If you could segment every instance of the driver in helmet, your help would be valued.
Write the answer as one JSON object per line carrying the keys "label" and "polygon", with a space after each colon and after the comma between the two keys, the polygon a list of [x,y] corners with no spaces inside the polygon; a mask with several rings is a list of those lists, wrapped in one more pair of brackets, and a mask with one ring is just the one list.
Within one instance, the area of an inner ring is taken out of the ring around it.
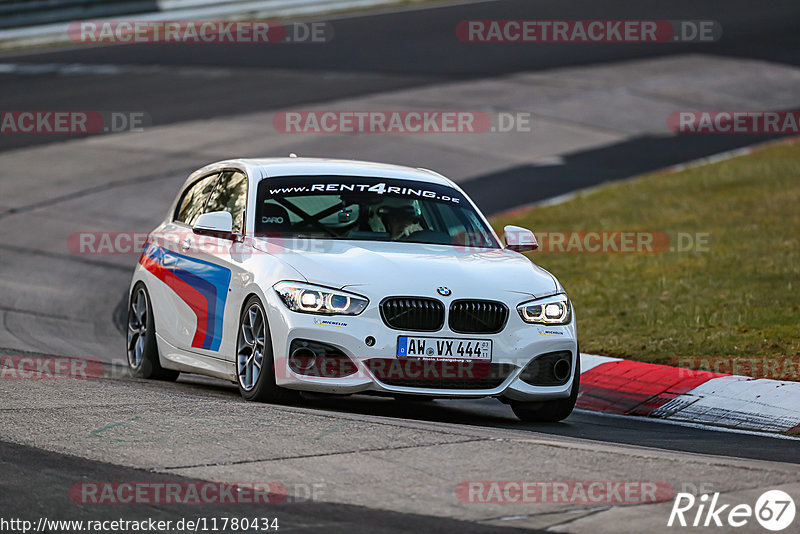
{"label": "driver in helmet", "polygon": [[394,198],[387,198],[378,208],[373,216],[370,220],[370,225],[373,231],[380,232],[389,232],[391,240],[398,240],[406,238],[412,234],[423,229],[419,222],[420,213],[418,208],[413,200]]}

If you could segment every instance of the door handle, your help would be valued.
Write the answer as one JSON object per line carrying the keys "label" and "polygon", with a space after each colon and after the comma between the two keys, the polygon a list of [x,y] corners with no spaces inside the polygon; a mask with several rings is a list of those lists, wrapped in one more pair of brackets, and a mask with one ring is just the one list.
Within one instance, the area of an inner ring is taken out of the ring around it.
{"label": "door handle", "polygon": [[188,250],[191,246],[192,243],[190,239],[186,238],[188,239],[184,239],[181,243],[181,249],[184,251]]}

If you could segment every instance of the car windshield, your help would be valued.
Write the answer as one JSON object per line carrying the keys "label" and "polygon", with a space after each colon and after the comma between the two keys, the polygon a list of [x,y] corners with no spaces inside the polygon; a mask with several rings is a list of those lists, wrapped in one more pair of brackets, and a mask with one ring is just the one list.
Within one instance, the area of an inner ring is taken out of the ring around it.
{"label": "car windshield", "polygon": [[258,185],[255,235],[308,238],[380,241],[398,241],[484,248],[500,248],[494,235],[462,193],[450,187],[426,182],[366,177],[318,176],[286,176],[263,179]]}

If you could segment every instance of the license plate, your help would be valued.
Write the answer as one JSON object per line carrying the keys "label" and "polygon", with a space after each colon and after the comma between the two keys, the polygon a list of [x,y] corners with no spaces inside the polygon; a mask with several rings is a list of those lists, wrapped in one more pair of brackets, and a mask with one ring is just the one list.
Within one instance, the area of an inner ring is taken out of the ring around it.
{"label": "license plate", "polygon": [[425,358],[471,360],[491,360],[492,346],[492,340],[425,337],[398,336],[397,357],[402,358]]}

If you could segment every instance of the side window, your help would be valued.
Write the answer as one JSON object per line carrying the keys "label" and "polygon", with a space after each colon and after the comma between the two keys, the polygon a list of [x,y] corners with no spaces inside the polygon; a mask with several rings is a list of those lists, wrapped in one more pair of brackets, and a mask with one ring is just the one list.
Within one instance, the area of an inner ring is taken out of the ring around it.
{"label": "side window", "polygon": [[246,176],[242,172],[236,171],[226,171],[222,173],[219,181],[214,189],[204,210],[205,213],[217,211],[226,211],[232,214],[233,222],[233,232],[239,234],[244,234],[244,222],[247,199],[247,191],[248,185]]}
{"label": "side window", "polygon": [[206,200],[213,189],[219,174],[215,173],[201,179],[193,184],[185,191],[179,204],[173,221],[186,223],[191,226],[203,210]]}

